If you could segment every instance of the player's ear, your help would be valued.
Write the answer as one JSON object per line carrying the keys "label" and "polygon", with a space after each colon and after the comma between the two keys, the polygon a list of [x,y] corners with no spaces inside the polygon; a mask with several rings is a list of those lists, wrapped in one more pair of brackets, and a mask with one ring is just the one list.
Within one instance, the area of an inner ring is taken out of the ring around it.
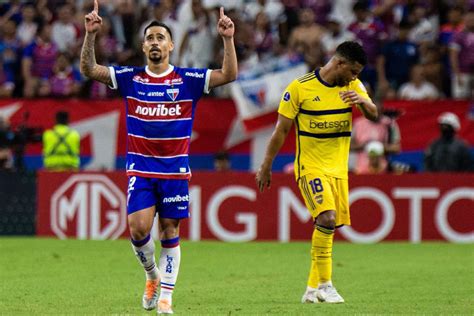
{"label": "player's ear", "polygon": [[171,41],[169,43],[169,50],[170,52],[174,50],[174,43],[175,42]]}

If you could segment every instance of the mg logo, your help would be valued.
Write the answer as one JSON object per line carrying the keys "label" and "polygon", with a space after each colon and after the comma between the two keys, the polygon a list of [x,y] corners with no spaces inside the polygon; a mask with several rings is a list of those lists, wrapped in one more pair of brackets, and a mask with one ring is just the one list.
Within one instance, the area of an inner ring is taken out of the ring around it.
{"label": "mg logo", "polygon": [[51,198],[51,227],[53,232],[61,239],[66,239],[68,235],[75,235],[79,239],[116,239],[123,233],[126,228],[126,198],[124,193],[107,177],[103,175],[82,174],[72,176],[54,192]]}

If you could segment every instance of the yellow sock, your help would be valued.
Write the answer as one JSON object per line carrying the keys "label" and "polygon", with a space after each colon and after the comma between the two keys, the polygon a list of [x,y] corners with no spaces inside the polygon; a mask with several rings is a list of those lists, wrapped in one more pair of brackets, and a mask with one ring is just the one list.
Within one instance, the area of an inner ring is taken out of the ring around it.
{"label": "yellow sock", "polygon": [[[312,263],[309,281],[308,282],[308,286],[315,287],[319,284],[324,283],[331,281],[332,275],[332,253],[333,243],[334,229],[332,229],[320,226],[316,226],[316,229],[314,229],[312,237],[312,249],[311,253],[312,259]],[[319,275],[319,280],[315,278]],[[316,274],[312,273],[316,270]]]}

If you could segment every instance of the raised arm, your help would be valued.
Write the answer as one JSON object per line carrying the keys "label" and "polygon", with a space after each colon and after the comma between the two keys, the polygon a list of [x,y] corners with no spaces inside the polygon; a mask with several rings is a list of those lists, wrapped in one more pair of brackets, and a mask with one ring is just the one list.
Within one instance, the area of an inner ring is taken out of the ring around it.
{"label": "raised arm", "polygon": [[95,48],[94,50],[95,38],[97,33],[101,27],[102,23],[102,18],[98,14],[98,0],[94,0],[94,10],[85,16],[85,28],[86,32],[81,52],[80,63],[80,69],[82,74],[91,79],[99,81],[108,85],[112,84],[111,76],[108,68],[97,64],[95,56]]}
{"label": "raised arm", "polygon": [[217,70],[213,70],[210,76],[209,87],[211,88],[226,84],[233,81],[237,78],[238,67],[236,54],[233,37],[235,31],[234,24],[230,18],[225,15],[223,7],[220,7],[220,17],[217,26],[219,35],[222,37],[224,46],[224,55],[223,59],[222,68]]}
{"label": "raised arm", "polygon": [[278,115],[278,121],[274,130],[271,137],[270,141],[267,146],[264,160],[256,175],[256,183],[261,193],[265,187],[269,188],[271,183],[271,172],[273,161],[275,157],[281,148],[290,130],[294,121],[280,114]]}

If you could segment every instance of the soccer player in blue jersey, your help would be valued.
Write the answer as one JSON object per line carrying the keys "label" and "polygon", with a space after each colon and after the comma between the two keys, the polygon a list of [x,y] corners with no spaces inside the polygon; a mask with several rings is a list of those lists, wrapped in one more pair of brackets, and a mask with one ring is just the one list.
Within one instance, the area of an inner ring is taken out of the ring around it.
{"label": "soccer player in blue jersey", "polygon": [[[142,303],[145,309],[150,310],[157,306],[158,314],[172,314],[172,295],[177,278],[180,261],[179,230],[180,220],[189,216],[189,208],[188,181],[191,174],[188,162],[188,154],[195,108],[200,97],[210,89],[234,81],[237,76],[237,59],[233,41],[234,24],[221,7],[217,29],[224,42],[224,55],[222,69],[217,70],[180,68],[169,64],[169,56],[174,47],[172,33],[168,26],[158,21],[154,21],[145,28],[142,49],[147,58],[147,65],[143,67],[108,67],[96,64],[94,46],[96,35],[102,24],[97,0],[94,0],[94,10],[85,16],[85,25],[86,33],[81,53],[81,72],[88,77],[106,84],[114,89],[118,89],[124,98],[127,116],[127,174],[129,178],[127,211],[132,246],[136,256],[146,272],[146,285]],[[157,267],[155,263],[155,245],[150,235],[154,217],[157,212],[159,217],[161,251]]]}

